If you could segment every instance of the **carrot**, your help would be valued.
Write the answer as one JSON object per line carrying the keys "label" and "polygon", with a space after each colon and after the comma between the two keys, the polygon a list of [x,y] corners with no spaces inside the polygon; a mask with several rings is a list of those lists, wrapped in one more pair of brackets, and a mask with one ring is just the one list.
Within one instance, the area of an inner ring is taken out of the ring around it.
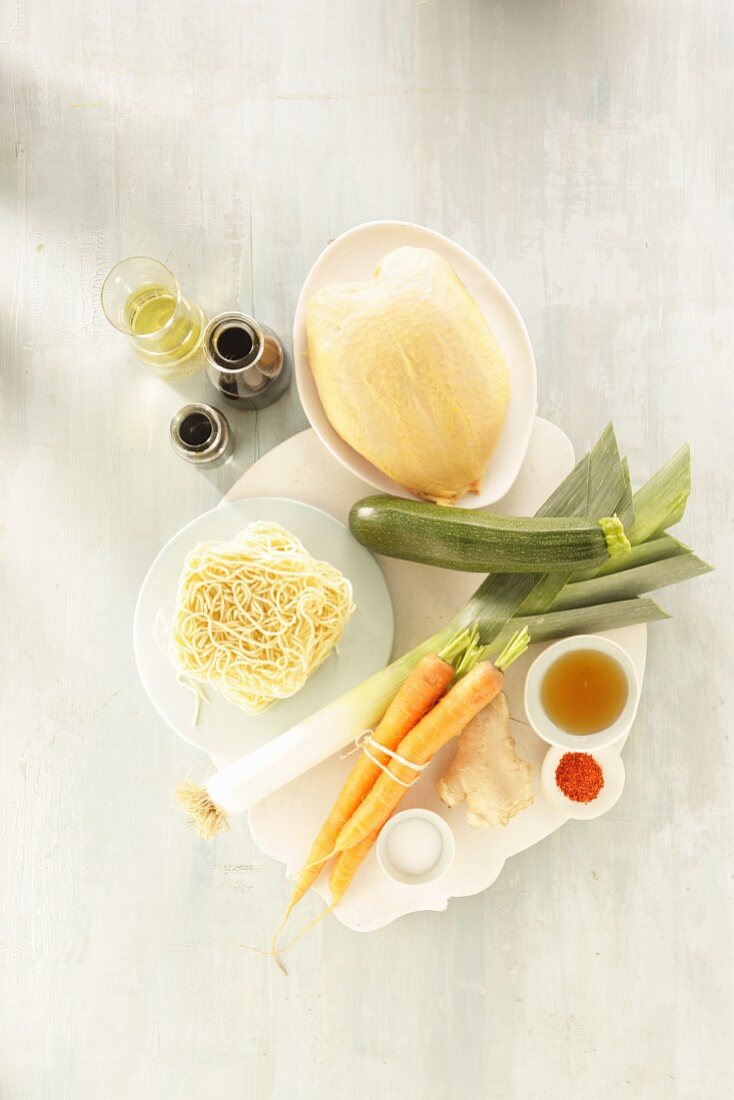
{"label": "carrot", "polygon": [[[423,765],[430,761],[436,752],[461,732],[471,719],[501,691],[504,680],[503,673],[491,662],[485,661],[478,664],[460,680],[402,740],[396,750],[399,755],[417,765]],[[388,768],[379,778],[338,835],[334,850],[338,853],[353,849],[375,831],[382,827],[405,793],[407,787],[416,777],[415,769],[392,759]]]}
{"label": "carrot", "polygon": [[377,839],[380,829],[376,829],[357,845],[337,855],[332,868],[329,881],[331,896],[331,907],[338,905],[346,892],[356,873]]}
{"label": "carrot", "polygon": [[[466,652],[457,665],[458,680],[450,690],[401,741],[396,751],[398,755],[418,766],[426,765],[440,749],[463,730],[470,720],[502,690],[505,670],[526,651],[530,638],[526,627],[514,633],[494,662],[484,661],[476,664],[476,650]],[[337,854],[354,847],[375,830],[379,831],[400,801],[407,788],[417,777],[414,768],[393,759],[376,781],[371,790],[339,834],[333,852]]]}
{"label": "carrot", "polygon": [[[454,674],[454,666],[436,654],[427,654],[414,668],[393,699],[373,735],[374,741],[394,751],[408,731],[430,710],[445,691]],[[382,770],[363,752],[356,763],[313,844],[303,869],[296,883],[284,920],[318,877],[326,857],[331,854],[338,834],[371,789]]]}
{"label": "carrot", "polygon": [[[501,690],[504,678],[502,671],[526,650],[529,639],[527,629],[514,633],[493,666],[490,662],[475,663],[482,651],[476,628],[458,633],[440,654],[431,654],[421,660],[396,694],[373,736],[374,741],[416,763],[427,762],[439,748],[463,729],[473,716]],[[282,970],[276,943],[291,911],[317,877],[324,863],[333,856],[337,856],[330,880],[333,901],[327,908],[282,949],[287,950],[338,905],[358,869],[404,791],[390,776],[391,771],[400,778],[398,770],[411,773],[406,782],[416,777],[411,769],[397,761],[380,767],[362,753],[315,841],[283,917],[272,938],[270,953]],[[454,676],[461,677],[444,698],[439,698]],[[360,823],[371,816],[373,820],[366,829]],[[343,834],[348,836],[349,844],[340,844]],[[359,827],[349,831],[355,818]],[[398,787],[398,794],[389,791],[388,787]]]}

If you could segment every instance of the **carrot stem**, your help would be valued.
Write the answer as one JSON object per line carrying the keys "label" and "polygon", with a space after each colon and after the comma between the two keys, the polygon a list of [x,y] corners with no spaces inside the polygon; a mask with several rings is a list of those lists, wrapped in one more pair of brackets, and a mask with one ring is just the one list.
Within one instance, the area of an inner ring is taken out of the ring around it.
{"label": "carrot stem", "polygon": [[512,663],[525,653],[530,642],[530,637],[527,625],[513,634],[495,661],[495,667],[504,672],[509,668]]}

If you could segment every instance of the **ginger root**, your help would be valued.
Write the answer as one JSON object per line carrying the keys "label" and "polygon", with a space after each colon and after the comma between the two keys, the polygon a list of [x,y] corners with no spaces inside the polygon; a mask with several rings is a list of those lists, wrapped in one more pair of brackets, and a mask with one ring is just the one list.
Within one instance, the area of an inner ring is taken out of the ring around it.
{"label": "ginger root", "polygon": [[437,785],[438,795],[449,808],[465,800],[467,804],[467,823],[472,826],[488,827],[507,824],[513,816],[532,805],[534,798],[532,788],[532,765],[517,756],[515,742],[509,731],[510,712],[506,696],[502,693],[470,721],[460,736],[457,754],[449,768]]}

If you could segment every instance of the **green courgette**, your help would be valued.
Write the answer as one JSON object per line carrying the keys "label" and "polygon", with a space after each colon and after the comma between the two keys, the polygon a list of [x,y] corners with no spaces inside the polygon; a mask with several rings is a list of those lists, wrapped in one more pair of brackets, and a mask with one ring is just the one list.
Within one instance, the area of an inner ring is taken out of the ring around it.
{"label": "green courgette", "polygon": [[459,571],[491,573],[540,573],[563,572],[602,566],[611,556],[629,552],[630,546],[620,520],[615,516],[598,521],[572,516],[510,517],[386,496],[370,496],[353,505],[349,519],[350,530],[357,540],[371,551],[388,556]]}

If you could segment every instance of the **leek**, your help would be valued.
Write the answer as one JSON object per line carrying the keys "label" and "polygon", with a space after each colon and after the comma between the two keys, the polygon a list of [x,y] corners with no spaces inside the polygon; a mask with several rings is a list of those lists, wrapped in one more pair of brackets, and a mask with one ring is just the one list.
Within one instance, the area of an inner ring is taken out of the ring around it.
{"label": "leek", "polygon": [[574,608],[587,607],[619,600],[625,600],[711,572],[712,567],[695,555],[689,552],[614,573],[568,584],[553,603],[553,612]]}
{"label": "leek", "polygon": [[226,815],[242,813],[258,802],[348,746],[366,729],[374,728],[383,715],[389,703],[414,666],[426,653],[437,653],[451,645],[457,631],[448,626],[414,649],[278,736],[246,755],[225,765],[207,779],[203,788],[195,788],[199,804],[195,809],[189,792],[185,809],[201,823],[211,817],[211,806],[224,813],[218,824],[219,829],[226,824]]}
{"label": "leek", "polygon": [[594,633],[621,628],[627,626],[667,619],[669,615],[649,598],[636,598],[590,607],[584,607],[552,612],[534,616],[520,616],[509,621],[492,646],[493,651],[501,646],[521,628],[526,627],[534,643],[585,633]]}
{"label": "leek", "polygon": [[677,556],[691,553],[691,549],[683,543],[669,535],[664,534],[643,543],[633,546],[626,556],[616,556],[612,558],[598,570],[591,569],[582,571],[574,574],[573,582],[588,580],[595,577],[601,577],[621,571],[635,568],[638,566],[661,561]]}
{"label": "leek", "polygon": [[622,464],[624,480],[624,491],[620,500],[617,505],[617,514],[625,529],[634,525],[635,513],[631,477],[628,458],[625,456],[622,460]]}
{"label": "leek", "polygon": [[[632,499],[628,473],[619,451],[613,428],[610,423],[605,429],[592,451],[583,458],[561,488],[571,479],[579,490],[571,500],[559,496],[558,489],[542,508],[565,506],[575,509],[574,513],[600,519],[620,508],[628,517],[632,517]],[[518,608],[518,613],[523,615],[540,614],[548,610],[574,574],[565,572],[546,574],[537,581]],[[626,555],[615,555],[608,560],[624,561]]]}
{"label": "leek", "polygon": [[634,524],[628,529],[628,536],[633,546],[642,543],[677,523],[683,517],[691,488],[690,449],[687,443],[660,468],[633,497],[635,516]]}
{"label": "leek", "polygon": [[[625,499],[626,485],[624,469],[613,428],[609,423],[592,451],[584,456],[536,513],[540,516],[585,516],[599,520],[614,513],[621,501]],[[454,627],[478,626],[482,643],[486,645],[491,643],[509,619],[519,613],[540,613],[548,609],[573,574],[553,573],[539,576],[535,574],[489,575],[457,617]]]}

